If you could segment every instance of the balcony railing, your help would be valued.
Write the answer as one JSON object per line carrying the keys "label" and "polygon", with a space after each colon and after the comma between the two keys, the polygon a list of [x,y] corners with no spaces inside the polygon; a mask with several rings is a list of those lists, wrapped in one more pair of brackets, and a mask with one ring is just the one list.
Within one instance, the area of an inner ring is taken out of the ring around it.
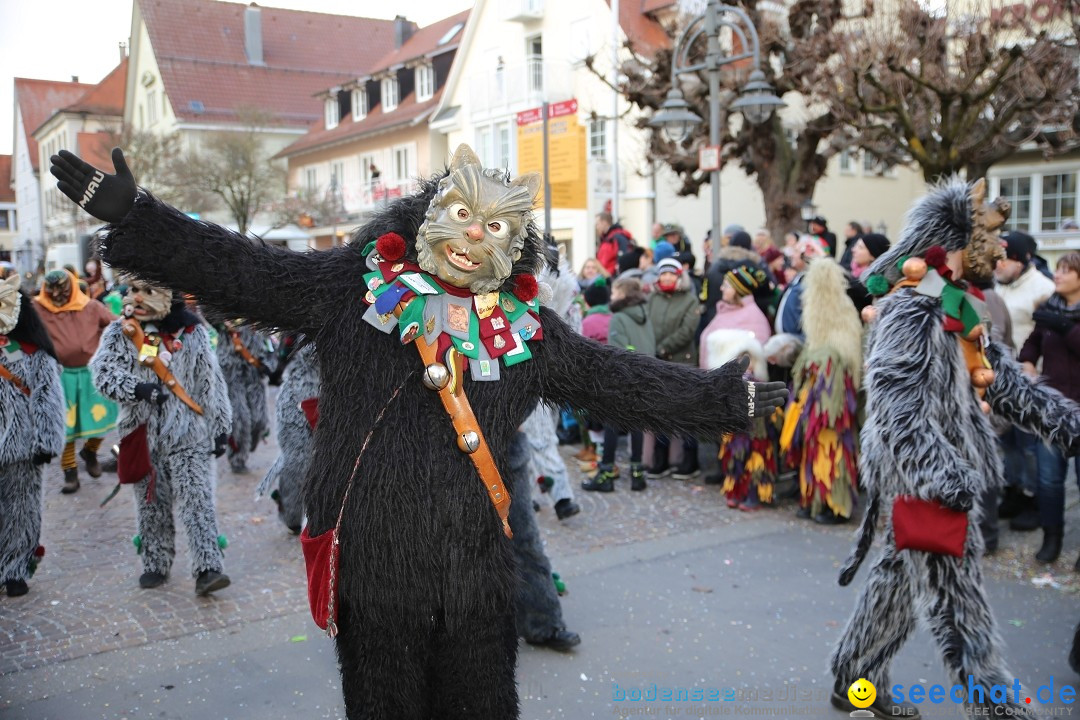
{"label": "balcony railing", "polygon": [[544,0],[504,0],[506,7],[506,20],[516,22],[525,22],[542,19],[544,11]]}
{"label": "balcony railing", "polygon": [[518,111],[537,106],[545,100],[555,102],[573,97],[573,82],[572,69],[567,62],[546,61],[539,57],[532,57],[521,63],[505,65],[492,71],[476,73],[469,78],[470,94],[470,111],[473,116],[490,114],[502,111]]}

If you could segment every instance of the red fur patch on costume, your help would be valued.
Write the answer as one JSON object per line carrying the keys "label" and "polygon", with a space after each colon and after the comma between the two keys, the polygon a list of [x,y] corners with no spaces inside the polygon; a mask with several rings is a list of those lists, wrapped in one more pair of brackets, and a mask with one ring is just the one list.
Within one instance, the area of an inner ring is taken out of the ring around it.
{"label": "red fur patch on costume", "polygon": [[401,259],[404,255],[406,247],[404,239],[396,233],[391,232],[383,235],[378,238],[376,242],[376,249],[380,256],[387,260],[394,261]]}
{"label": "red fur patch on costume", "polygon": [[40,558],[44,557],[45,553],[45,547],[39,544],[35,549],[33,553],[34,557]]}
{"label": "red fur patch on costume", "polygon": [[530,274],[523,274],[516,277],[514,285],[514,294],[520,299],[527,302],[532,300],[538,296],[538,285],[534,276]]}
{"label": "red fur patch on costume", "polygon": [[946,263],[947,256],[943,247],[939,246],[932,246],[926,253],[925,260],[929,266],[937,269]]}

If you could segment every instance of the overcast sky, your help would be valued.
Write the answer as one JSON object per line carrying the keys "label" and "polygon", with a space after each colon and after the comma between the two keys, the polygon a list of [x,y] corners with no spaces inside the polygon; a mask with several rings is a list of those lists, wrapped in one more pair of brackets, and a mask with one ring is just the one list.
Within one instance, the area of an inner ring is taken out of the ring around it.
{"label": "overcast sky", "polygon": [[[132,1],[126,0],[0,0],[0,155],[13,153],[13,78],[17,76],[53,80],[70,81],[74,74],[85,83],[98,83],[119,61],[118,42],[127,42],[130,31]],[[471,0],[395,0],[390,3],[380,0],[259,0],[259,4],[266,7],[282,7],[332,13],[390,19],[400,13],[422,26],[472,6]]]}

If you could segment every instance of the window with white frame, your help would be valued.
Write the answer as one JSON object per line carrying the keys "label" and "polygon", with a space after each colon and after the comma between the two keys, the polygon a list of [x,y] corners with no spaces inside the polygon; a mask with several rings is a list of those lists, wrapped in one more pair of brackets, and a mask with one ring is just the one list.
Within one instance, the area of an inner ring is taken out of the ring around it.
{"label": "window with white frame", "polygon": [[476,127],[476,149],[484,167],[513,169],[511,165],[511,126],[510,121],[495,123]]}
{"label": "window with white frame", "polygon": [[414,165],[414,150],[412,145],[399,146],[394,148],[393,153],[394,177],[396,182],[400,185],[404,184],[412,180],[416,173]]}
{"label": "window with white frame", "polygon": [[319,189],[317,168],[310,167],[305,169],[305,188],[308,193],[312,194],[317,193]]}
{"label": "window with white frame", "polygon": [[330,188],[335,191],[340,191],[342,187],[344,179],[344,161],[335,161],[330,164]]}
{"label": "window with white frame", "polygon": [[339,112],[338,101],[335,95],[326,99],[324,106],[324,120],[326,129],[333,129],[339,124]]}
{"label": "window with white frame", "polygon": [[543,92],[544,88],[544,74],[543,51],[542,36],[534,36],[526,40],[526,54],[528,66],[528,89],[532,92]]}
{"label": "window with white frame", "polygon": [[355,121],[363,120],[367,116],[368,104],[367,92],[365,87],[358,87],[353,89],[352,94],[352,114]]}
{"label": "window with white frame", "polygon": [[839,153],[838,160],[839,170],[841,174],[852,175],[855,173],[855,167],[854,160],[851,150],[845,149]]}
{"label": "window with white frame", "polygon": [[593,159],[603,160],[607,160],[607,122],[603,119],[594,119],[589,121],[589,157]]}
{"label": "window with white frame", "polygon": [[399,86],[396,77],[389,77],[383,79],[381,83],[381,99],[383,112],[390,112],[396,109],[399,103]]}
{"label": "window with white frame", "polygon": [[362,186],[365,191],[369,191],[376,187],[380,181],[381,177],[381,171],[375,160],[375,156],[371,154],[360,155],[360,175]]}
{"label": "window with white frame", "polygon": [[1077,198],[1077,174],[1073,172],[1058,174],[1042,174],[1040,228],[1045,231],[1059,230],[1065,220],[1076,218]]}
{"label": "window with white frame", "polygon": [[433,66],[429,64],[425,64],[415,68],[415,77],[416,99],[419,103],[430,99],[433,97],[435,86],[435,74]]}
{"label": "window with white frame", "polygon": [[1032,194],[1032,176],[1020,176],[1018,177],[1006,177],[1000,178],[998,195],[1004,198],[1010,202],[1012,209],[1010,217],[1003,229],[1029,231],[1031,224]]}
{"label": "window with white frame", "polygon": [[155,90],[149,90],[146,95],[147,115],[148,124],[152,125],[156,124],[158,117],[158,108]]}

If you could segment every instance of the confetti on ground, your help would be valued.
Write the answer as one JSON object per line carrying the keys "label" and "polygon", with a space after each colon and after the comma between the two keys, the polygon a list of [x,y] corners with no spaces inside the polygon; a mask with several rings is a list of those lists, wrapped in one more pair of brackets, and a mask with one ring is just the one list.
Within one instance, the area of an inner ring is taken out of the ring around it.
{"label": "confetti on ground", "polygon": [[304,642],[308,639],[307,635],[297,635],[290,638],[290,642],[295,643]]}

